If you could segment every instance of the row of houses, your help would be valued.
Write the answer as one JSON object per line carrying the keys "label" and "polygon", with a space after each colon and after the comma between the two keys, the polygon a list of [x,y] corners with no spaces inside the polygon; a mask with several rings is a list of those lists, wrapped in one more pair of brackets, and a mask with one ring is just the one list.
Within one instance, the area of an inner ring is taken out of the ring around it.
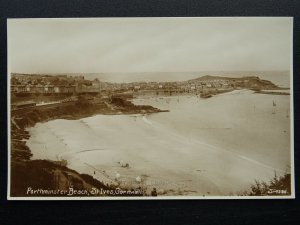
{"label": "row of houses", "polygon": [[36,85],[11,85],[11,92],[14,93],[40,93],[47,94],[58,93],[56,94],[63,93],[72,93],[91,92],[99,92],[100,88],[99,87],[83,85],[43,85],[40,84]]}
{"label": "row of houses", "polygon": [[11,85],[11,92],[16,93],[73,93],[77,90],[76,89],[75,85],[66,86],[66,85],[57,86],[51,85],[43,85],[39,84],[37,85]]}
{"label": "row of houses", "polygon": [[59,81],[65,81],[70,82],[74,81],[76,82],[85,81],[84,76],[82,75],[73,75],[75,76],[69,75],[55,75],[35,74],[20,74],[12,73],[11,75],[12,77],[12,81],[11,79],[12,84],[22,84],[30,82],[33,83],[45,83]]}

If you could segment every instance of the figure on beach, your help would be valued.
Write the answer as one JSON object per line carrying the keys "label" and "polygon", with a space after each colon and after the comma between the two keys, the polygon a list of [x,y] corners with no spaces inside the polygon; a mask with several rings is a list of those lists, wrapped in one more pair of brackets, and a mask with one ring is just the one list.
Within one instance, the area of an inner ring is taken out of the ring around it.
{"label": "figure on beach", "polygon": [[153,188],[152,192],[151,190],[151,196],[157,196],[157,193],[156,188]]}

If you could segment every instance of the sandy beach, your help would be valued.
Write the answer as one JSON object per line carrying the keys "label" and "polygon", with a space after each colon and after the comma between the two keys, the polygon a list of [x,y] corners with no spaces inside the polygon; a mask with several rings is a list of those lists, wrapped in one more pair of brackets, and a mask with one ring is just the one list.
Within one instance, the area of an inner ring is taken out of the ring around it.
{"label": "sandy beach", "polygon": [[[155,186],[160,194],[171,195],[206,195],[213,196],[234,195],[249,188],[255,179],[269,181],[274,175],[274,171],[280,174],[284,173],[290,167],[290,139],[289,96],[256,94],[248,90],[236,90],[236,91],[204,99],[194,96],[178,96],[162,97],[144,96],[133,100],[135,104],[149,105],[162,109],[169,109],[171,112],[164,112],[147,115],[98,115],[78,120],[56,120],[37,124],[29,130],[31,136],[27,143],[33,154],[33,159],[68,160],[68,167],[82,173],[88,173],[104,183],[114,183],[119,182],[123,187],[138,186],[143,186],[150,190]],[[276,101],[276,108],[272,105]]]}

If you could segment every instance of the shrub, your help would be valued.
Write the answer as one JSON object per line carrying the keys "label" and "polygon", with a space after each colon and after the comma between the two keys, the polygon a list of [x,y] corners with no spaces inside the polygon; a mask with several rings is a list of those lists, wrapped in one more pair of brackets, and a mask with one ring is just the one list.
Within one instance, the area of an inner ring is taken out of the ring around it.
{"label": "shrub", "polygon": [[255,180],[255,184],[251,184],[251,190],[248,192],[244,192],[243,196],[244,195],[255,196],[271,196],[286,195],[290,195],[291,193],[291,174],[287,173],[286,173],[282,176],[277,176],[276,172],[275,171],[274,177],[268,182]]}

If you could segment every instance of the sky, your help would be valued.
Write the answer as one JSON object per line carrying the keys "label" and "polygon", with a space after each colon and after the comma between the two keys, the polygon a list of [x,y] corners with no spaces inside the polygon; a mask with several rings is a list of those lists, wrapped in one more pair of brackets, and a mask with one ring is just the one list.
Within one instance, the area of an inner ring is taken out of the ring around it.
{"label": "sky", "polygon": [[8,19],[8,66],[11,72],[24,73],[128,73],[151,72],[186,72],[209,71],[242,71],[289,70],[291,62],[291,42],[292,18],[277,18],[242,18],[237,17],[233,18],[97,18],[75,19]]}

